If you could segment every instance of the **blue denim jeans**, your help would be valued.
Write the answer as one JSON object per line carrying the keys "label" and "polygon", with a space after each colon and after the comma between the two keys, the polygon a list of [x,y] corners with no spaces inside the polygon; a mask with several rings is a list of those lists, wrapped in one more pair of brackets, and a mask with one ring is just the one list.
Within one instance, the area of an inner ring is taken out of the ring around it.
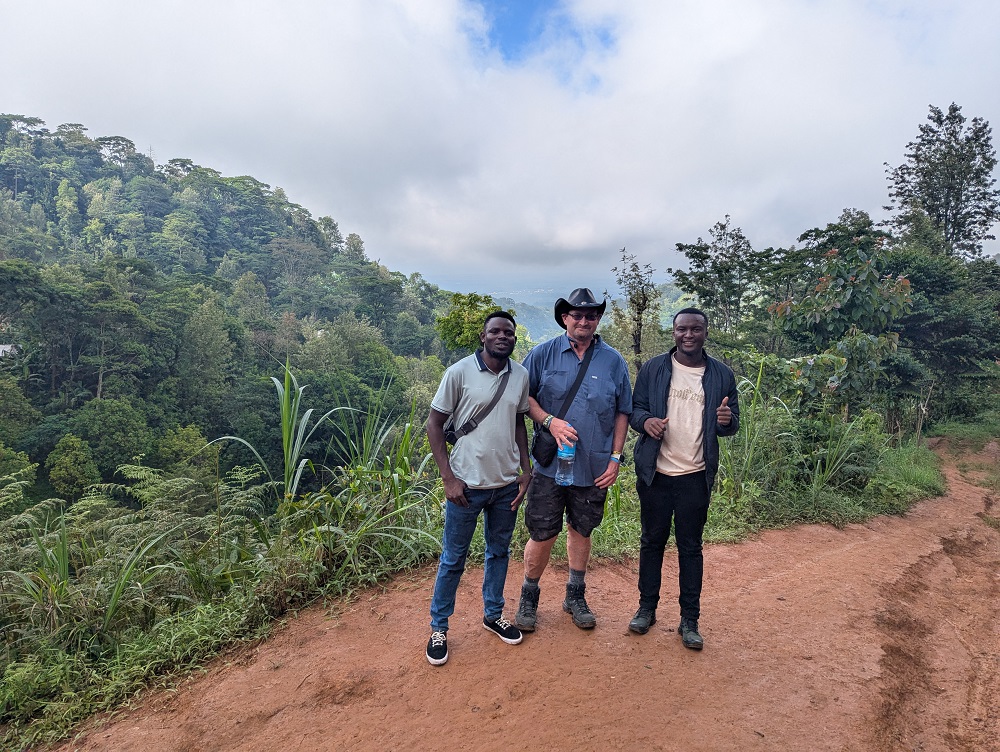
{"label": "blue denim jeans", "polygon": [[464,570],[469,548],[481,511],[484,521],[485,557],[483,588],[484,616],[493,621],[502,616],[505,603],[503,593],[509,562],[509,549],[517,516],[516,510],[511,510],[511,505],[519,490],[517,482],[495,489],[465,489],[465,496],[469,503],[469,507],[461,507],[451,502],[447,502],[442,548],[430,609],[432,630],[447,632],[448,619],[454,613],[457,589]]}

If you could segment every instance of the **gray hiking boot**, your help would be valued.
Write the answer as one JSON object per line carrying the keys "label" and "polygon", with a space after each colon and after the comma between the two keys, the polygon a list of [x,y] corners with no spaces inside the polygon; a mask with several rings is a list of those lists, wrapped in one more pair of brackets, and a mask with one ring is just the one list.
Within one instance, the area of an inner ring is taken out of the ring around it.
{"label": "gray hiking boot", "polygon": [[702,637],[698,630],[698,620],[686,618],[682,617],[678,629],[678,633],[681,637],[683,645],[687,648],[695,650],[699,650],[703,649],[704,642]]}
{"label": "gray hiking boot", "polygon": [[590,629],[596,627],[596,618],[590,609],[585,599],[586,584],[575,585],[567,584],[566,589],[566,597],[563,603],[563,610],[572,615],[573,624],[582,629]]}
{"label": "gray hiking boot", "polygon": [[520,600],[518,609],[516,613],[514,623],[523,632],[531,632],[535,631],[536,625],[536,615],[540,592],[540,587],[531,587],[527,585],[522,585]]}
{"label": "gray hiking boot", "polygon": [[633,632],[639,634],[646,634],[649,630],[656,622],[655,609],[641,605],[628,625],[628,629]]}

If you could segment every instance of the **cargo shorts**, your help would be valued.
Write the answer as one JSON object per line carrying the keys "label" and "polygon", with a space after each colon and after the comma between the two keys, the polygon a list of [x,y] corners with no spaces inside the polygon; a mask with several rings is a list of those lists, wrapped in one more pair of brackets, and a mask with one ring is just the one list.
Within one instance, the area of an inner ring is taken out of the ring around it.
{"label": "cargo shorts", "polygon": [[556,484],[553,478],[535,472],[529,486],[524,516],[525,523],[531,539],[539,542],[548,540],[558,535],[562,529],[564,514],[568,524],[583,537],[589,537],[603,519],[607,489],[601,489],[596,486],[561,486]]}

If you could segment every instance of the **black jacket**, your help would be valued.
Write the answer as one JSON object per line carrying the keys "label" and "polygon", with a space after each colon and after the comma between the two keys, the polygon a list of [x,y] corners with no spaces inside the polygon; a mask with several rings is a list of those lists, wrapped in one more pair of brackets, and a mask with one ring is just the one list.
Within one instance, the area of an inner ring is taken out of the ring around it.
{"label": "black jacket", "polygon": [[[633,409],[629,423],[640,434],[634,450],[636,473],[640,482],[650,486],[654,478],[660,442],[646,434],[643,427],[646,420],[651,417],[666,418],[667,400],[672,372],[672,356],[676,346],[667,353],[654,357],[643,365],[637,377],[633,395]],[[705,353],[706,370],[702,381],[705,397],[703,424],[703,441],[707,484],[710,493],[718,471],[719,457],[718,436],[731,436],[739,431],[739,404],[735,376],[729,367]],[[716,410],[727,395],[733,418],[728,426],[717,425]]]}

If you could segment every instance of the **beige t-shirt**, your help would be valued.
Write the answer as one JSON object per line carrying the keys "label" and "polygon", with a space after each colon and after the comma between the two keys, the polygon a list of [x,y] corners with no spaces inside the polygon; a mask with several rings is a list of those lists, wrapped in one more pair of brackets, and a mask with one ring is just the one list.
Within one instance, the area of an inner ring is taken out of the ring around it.
{"label": "beige t-shirt", "polygon": [[667,401],[667,422],[657,460],[657,472],[671,476],[682,475],[705,470],[703,443],[703,423],[705,396],[702,381],[705,371],[705,366],[694,368],[682,365],[673,357],[670,390]]}

